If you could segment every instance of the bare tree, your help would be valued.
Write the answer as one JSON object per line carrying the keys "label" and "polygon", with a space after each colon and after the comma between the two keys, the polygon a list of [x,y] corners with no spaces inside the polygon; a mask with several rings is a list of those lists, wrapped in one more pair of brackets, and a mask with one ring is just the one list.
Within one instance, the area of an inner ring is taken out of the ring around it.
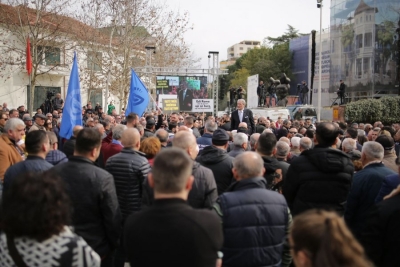
{"label": "bare tree", "polygon": [[66,15],[66,6],[73,5],[73,1],[67,0],[5,0],[6,4],[0,4],[1,37],[2,41],[1,46],[2,52],[0,55],[0,67],[3,71],[11,66],[12,71],[7,76],[2,78],[8,79],[15,72],[21,72],[25,67],[26,54],[25,50],[27,37],[30,37],[32,58],[32,70],[30,86],[30,100],[28,104],[30,112],[33,110],[35,91],[35,86],[40,76],[45,76],[54,71],[58,71],[66,65],[65,57],[61,59],[61,53],[65,54],[66,50],[72,47],[64,45],[73,27],[70,20]]}
{"label": "bare tree", "polygon": [[[94,62],[97,67],[93,74],[87,77],[86,83],[89,88],[108,88],[113,94],[118,95],[121,103],[120,107],[125,106],[128,97],[130,81],[130,68],[144,67],[146,56],[145,46],[155,46],[157,52],[151,55],[152,67],[187,67],[196,62],[188,46],[184,41],[184,33],[190,29],[188,13],[169,11],[165,3],[161,4],[151,0],[88,0],[82,4],[80,20],[93,27],[98,29],[109,38],[109,44],[100,48],[98,43],[94,43],[94,38],[89,37],[85,40],[93,40],[81,45],[86,48],[87,54]],[[97,53],[97,57],[93,57],[93,51],[103,51]],[[110,96],[106,94],[106,101]]]}

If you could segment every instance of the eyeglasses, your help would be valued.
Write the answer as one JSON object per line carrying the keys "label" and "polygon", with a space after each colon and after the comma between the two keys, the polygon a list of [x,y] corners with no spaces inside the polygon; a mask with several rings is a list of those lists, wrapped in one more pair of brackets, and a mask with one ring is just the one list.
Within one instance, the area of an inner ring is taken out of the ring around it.
{"label": "eyeglasses", "polygon": [[297,134],[297,132],[288,132],[291,134]]}

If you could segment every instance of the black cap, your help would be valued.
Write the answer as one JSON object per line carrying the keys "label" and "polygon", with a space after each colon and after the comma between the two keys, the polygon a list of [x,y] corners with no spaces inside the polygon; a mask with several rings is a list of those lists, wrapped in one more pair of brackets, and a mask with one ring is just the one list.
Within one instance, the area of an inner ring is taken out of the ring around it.
{"label": "black cap", "polygon": [[383,146],[384,150],[392,150],[394,147],[394,141],[392,137],[385,135],[381,135],[377,137],[375,141],[379,143]]}
{"label": "black cap", "polygon": [[214,131],[212,137],[212,143],[215,145],[225,145],[229,140],[229,136],[225,130],[223,129],[218,129]]}

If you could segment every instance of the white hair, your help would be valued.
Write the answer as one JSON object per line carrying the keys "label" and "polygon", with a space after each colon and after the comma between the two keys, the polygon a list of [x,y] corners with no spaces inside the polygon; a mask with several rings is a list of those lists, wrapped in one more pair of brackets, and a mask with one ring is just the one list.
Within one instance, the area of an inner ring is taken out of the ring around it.
{"label": "white hair", "polygon": [[300,137],[295,137],[297,136],[293,137],[292,136],[291,141],[292,147],[300,147]]}
{"label": "white hair", "polygon": [[7,132],[10,130],[16,130],[18,126],[22,126],[25,127],[25,124],[21,119],[17,118],[10,118],[12,119],[8,119],[4,127],[4,131]]}
{"label": "white hair", "polygon": [[349,152],[357,148],[356,141],[354,139],[350,138],[345,138],[342,143],[342,149],[345,149],[346,152]]}
{"label": "white hair", "polygon": [[119,124],[117,125],[113,128],[112,133],[113,139],[117,140],[121,139],[122,135],[122,133],[126,128],[127,130],[127,126],[122,124]]}
{"label": "white hair", "polygon": [[300,147],[305,150],[308,150],[312,148],[312,142],[310,138],[306,137],[302,137],[300,140]]}
{"label": "white hair", "polygon": [[246,105],[246,101],[244,99],[241,99],[237,100],[237,103],[241,102],[245,105]]}
{"label": "white hair", "polygon": [[364,142],[362,149],[362,154],[365,154],[367,160],[382,160],[384,156],[384,150],[383,146],[379,143],[374,141]]}
{"label": "white hair", "polygon": [[264,134],[265,133],[273,133],[271,129],[264,129],[262,133]]}
{"label": "white hair", "polygon": [[235,146],[242,146],[243,144],[248,142],[248,136],[246,134],[242,133],[237,133],[233,138],[233,142]]}
{"label": "white hair", "polygon": [[290,150],[290,146],[284,141],[278,141],[276,144],[276,155],[279,157],[285,157],[289,154]]}

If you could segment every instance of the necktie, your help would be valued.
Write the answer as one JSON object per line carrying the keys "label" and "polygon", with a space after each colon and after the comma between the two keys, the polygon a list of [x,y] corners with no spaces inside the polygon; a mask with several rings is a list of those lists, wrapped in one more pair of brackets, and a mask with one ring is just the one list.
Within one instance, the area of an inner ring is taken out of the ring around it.
{"label": "necktie", "polygon": [[241,109],[239,112],[239,116],[240,122],[242,122],[243,116],[243,112]]}

